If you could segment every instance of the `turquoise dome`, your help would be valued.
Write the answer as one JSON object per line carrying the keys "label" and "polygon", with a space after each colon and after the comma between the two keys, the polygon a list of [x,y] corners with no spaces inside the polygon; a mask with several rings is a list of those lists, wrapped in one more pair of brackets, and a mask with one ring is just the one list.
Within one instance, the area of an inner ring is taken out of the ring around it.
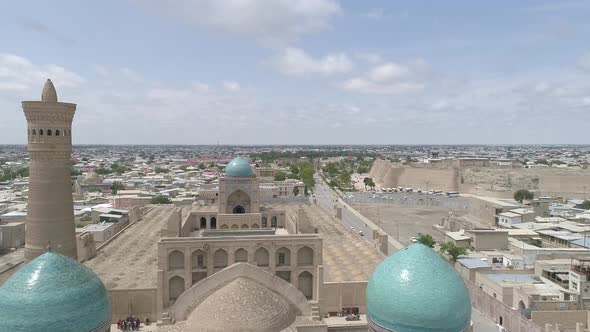
{"label": "turquoise dome", "polygon": [[76,261],[57,253],[47,252],[31,261],[14,274],[0,289],[0,331],[23,332],[37,331],[58,332],[86,332],[101,328],[110,323],[111,315],[111,310],[107,291],[100,279],[88,268]]}
{"label": "turquoise dome", "polygon": [[226,176],[233,177],[251,177],[253,174],[252,168],[247,160],[240,157],[235,157],[227,166],[225,172]]}
{"label": "turquoise dome", "polygon": [[461,278],[448,263],[430,248],[421,244],[413,244],[390,256],[377,266],[370,278],[367,288],[366,295],[367,315],[369,320],[387,329],[399,332],[462,332],[470,326],[471,318],[471,303],[469,294]]}

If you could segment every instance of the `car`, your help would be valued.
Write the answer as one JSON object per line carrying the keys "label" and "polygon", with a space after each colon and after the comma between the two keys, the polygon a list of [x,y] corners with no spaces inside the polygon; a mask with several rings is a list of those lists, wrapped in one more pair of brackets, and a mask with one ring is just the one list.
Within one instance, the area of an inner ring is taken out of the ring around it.
{"label": "car", "polygon": [[359,231],[359,235],[361,236],[365,236],[364,235],[363,231]]}
{"label": "car", "polygon": [[351,230],[354,231],[355,231],[355,227],[351,227]]}
{"label": "car", "polygon": [[411,237],[409,238],[412,243],[417,243],[418,242],[416,238],[417,237]]}

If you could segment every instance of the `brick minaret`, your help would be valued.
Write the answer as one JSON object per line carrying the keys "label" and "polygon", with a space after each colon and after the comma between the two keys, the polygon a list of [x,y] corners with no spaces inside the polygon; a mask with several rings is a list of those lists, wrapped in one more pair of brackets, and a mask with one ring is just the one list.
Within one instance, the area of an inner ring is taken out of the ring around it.
{"label": "brick minaret", "polygon": [[72,148],[71,137],[71,126],[77,104],[58,102],[56,91],[52,82],[48,79],[43,88],[41,101],[23,101],[22,106],[26,117],[28,128],[28,148],[30,161],[29,170],[29,193],[28,200],[25,243],[25,258],[27,262],[49,250],[77,259],[73,210],[72,188],[70,174],[70,164]]}

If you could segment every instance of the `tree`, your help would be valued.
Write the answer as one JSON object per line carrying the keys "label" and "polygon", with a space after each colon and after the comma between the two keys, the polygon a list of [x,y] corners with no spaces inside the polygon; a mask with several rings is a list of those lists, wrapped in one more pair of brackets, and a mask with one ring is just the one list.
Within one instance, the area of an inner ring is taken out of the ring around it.
{"label": "tree", "polygon": [[102,167],[95,169],[94,172],[99,175],[104,175],[112,173],[113,172],[109,169],[107,169],[105,168]]}
{"label": "tree", "polygon": [[376,185],[373,179],[371,177],[369,180],[369,184],[368,184],[371,189],[374,190]]}
{"label": "tree", "polygon": [[441,250],[442,252],[446,252],[448,255],[452,257],[453,261],[457,261],[456,260],[459,256],[467,254],[466,253],[466,249],[461,247],[456,246],[453,242],[448,242],[441,245]]}
{"label": "tree", "polygon": [[171,202],[171,200],[167,197],[160,195],[152,197],[152,198],[150,202],[152,204],[170,204]]}
{"label": "tree", "polygon": [[363,180],[363,183],[365,187],[365,191],[369,185],[370,178],[369,177],[365,177]]}
{"label": "tree", "polygon": [[116,195],[119,190],[124,190],[125,188],[124,184],[122,182],[118,181],[114,181],[112,185],[111,186],[112,193]]}
{"label": "tree", "polygon": [[306,189],[309,190],[313,188],[315,184],[314,178],[313,178],[315,170],[313,164],[310,162],[306,162],[302,164],[301,163],[300,169],[301,179],[304,184]]}
{"label": "tree", "polygon": [[421,234],[419,238],[418,237],[418,242],[431,248],[434,248],[436,242],[431,235],[427,234]]}
{"label": "tree", "polygon": [[524,200],[530,200],[534,198],[534,194],[531,192],[525,189],[521,189],[521,190],[516,191],[513,196],[515,200],[521,203],[522,204]]}
{"label": "tree", "polygon": [[162,173],[168,173],[169,171],[170,170],[166,168],[156,167],[155,169],[155,173],[159,174]]}
{"label": "tree", "polygon": [[294,174],[298,174],[299,173],[299,169],[297,165],[294,164],[290,166],[290,172]]}
{"label": "tree", "polygon": [[204,163],[200,163],[198,166],[199,169],[201,170],[205,170],[207,167]]}
{"label": "tree", "polygon": [[274,181],[285,181],[286,179],[286,173],[285,173],[281,171],[277,171],[274,176]]}
{"label": "tree", "polygon": [[73,168],[75,167],[70,167],[70,175],[73,176],[77,176],[82,175],[82,172],[80,170]]}
{"label": "tree", "polygon": [[298,196],[299,194],[299,189],[296,185],[293,189],[293,194],[294,196]]}
{"label": "tree", "polygon": [[578,208],[589,210],[590,210],[590,200],[585,200],[583,203],[576,206]]}
{"label": "tree", "polygon": [[120,175],[128,171],[128,169],[126,166],[115,163],[112,165],[111,166],[111,170],[116,173]]}

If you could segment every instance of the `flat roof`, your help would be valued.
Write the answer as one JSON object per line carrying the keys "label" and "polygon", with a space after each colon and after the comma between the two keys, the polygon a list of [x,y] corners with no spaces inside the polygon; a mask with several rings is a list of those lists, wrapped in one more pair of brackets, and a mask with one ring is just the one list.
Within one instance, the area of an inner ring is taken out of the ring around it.
{"label": "flat roof", "polygon": [[118,218],[117,219],[124,217],[122,216],[124,215],[114,214],[110,214],[106,213],[108,214],[102,214],[98,217]]}
{"label": "flat roof", "polygon": [[520,214],[513,212],[505,212],[498,214],[501,216],[512,218],[517,217],[521,217],[521,214]]}
{"label": "flat roof", "polygon": [[487,278],[496,282],[503,283],[540,283],[540,280],[533,274],[505,274],[501,273],[499,274],[484,274]]}
{"label": "flat roof", "polygon": [[468,268],[482,268],[491,267],[491,265],[487,262],[487,258],[485,261],[483,258],[458,258],[457,261]]}
{"label": "flat roof", "polygon": [[90,231],[88,232],[97,231],[103,231],[113,226],[115,224],[113,223],[103,223],[99,224],[92,224],[88,225],[83,228],[83,231]]}
{"label": "flat roof", "polygon": [[456,241],[465,240],[471,239],[472,238],[464,234],[464,232],[460,231],[458,232],[445,232],[445,235]]}

